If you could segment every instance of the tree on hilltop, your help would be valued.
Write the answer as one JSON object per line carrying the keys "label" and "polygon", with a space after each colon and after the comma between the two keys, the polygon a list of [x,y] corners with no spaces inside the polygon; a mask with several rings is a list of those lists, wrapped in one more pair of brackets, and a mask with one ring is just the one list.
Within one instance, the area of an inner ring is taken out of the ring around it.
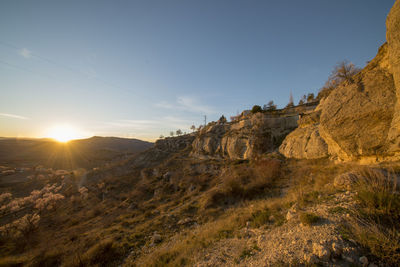
{"label": "tree on hilltop", "polygon": [[301,105],[305,104],[307,100],[307,99],[306,95],[302,95],[304,96],[300,99],[298,104]]}
{"label": "tree on hilltop", "polygon": [[290,93],[289,102],[286,106],[285,108],[289,108],[294,107],[294,102],[292,93]]}
{"label": "tree on hilltop", "polygon": [[272,111],[277,109],[277,107],[272,100],[267,103],[267,104],[263,106],[263,110],[268,111]]}
{"label": "tree on hilltop", "polygon": [[227,120],[225,116],[223,115],[219,118],[218,122],[219,124],[223,124],[227,122]]}
{"label": "tree on hilltop", "polygon": [[309,93],[307,96],[307,103],[310,103],[314,101],[315,99],[314,93]]}
{"label": "tree on hilltop", "polygon": [[261,106],[257,105],[254,105],[251,111],[253,114],[260,112],[262,112],[262,110]]}

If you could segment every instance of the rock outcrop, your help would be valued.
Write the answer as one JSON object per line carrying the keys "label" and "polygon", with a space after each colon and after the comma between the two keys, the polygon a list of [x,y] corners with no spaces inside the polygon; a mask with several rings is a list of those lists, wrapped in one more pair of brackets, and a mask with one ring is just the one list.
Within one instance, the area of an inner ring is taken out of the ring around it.
{"label": "rock outcrop", "polygon": [[391,152],[399,152],[400,146],[400,80],[400,1],[397,0],[391,10],[387,18],[386,25],[387,29],[386,36],[388,47],[390,70],[392,72],[396,89],[397,102],[396,103],[394,112],[393,119],[389,133],[388,138],[390,142],[390,148],[389,148]]}
{"label": "rock outcrop", "polygon": [[398,0],[394,5],[387,19],[387,42],[379,50],[375,58],[359,73],[350,80],[345,81],[333,90],[331,94],[320,102],[315,112],[320,112],[320,116],[309,116],[308,120],[300,121],[300,127],[286,137],[279,151],[287,157],[300,158],[315,158],[324,157],[328,155],[332,158],[341,161],[356,161],[368,163],[384,160],[394,160],[399,159],[400,151],[400,1]]}
{"label": "rock outcrop", "polygon": [[345,81],[334,90],[332,92],[321,105],[321,114],[319,130],[322,137],[328,145],[328,150],[331,157],[341,160],[357,160],[363,157],[368,157],[378,155],[383,155],[387,150],[387,136],[391,125],[396,97],[393,77],[388,68],[388,48],[385,43],[380,49],[376,57],[359,73],[353,78],[353,82]]}
{"label": "rock outcrop", "polygon": [[157,140],[155,143],[155,149],[161,150],[165,152],[177,152],[182,150],[190,146],[192,143],[194,139],[194,135],[192,134],[186,134],[188,135],[184,135],[175,137],[169,137],[162,139]]}
{"label": "rock outcrop", "polygon": [[311,125],[303,128],[299,128],[294,131],[287,136],[283,142],[279,149],[280,153],[284,155],[289,158],[300,158],[313,159],[327,157],[328,155],[328,150],[327,145],[324,141],[319,134],[319,125]]}
{"label": "rock outcrop", "polygon": [[201,158],[208,157],[214,157],[236,159],[245,159],[253,157],[259,154],[272,151],[278,148],[285,136],[297,127],[298,115],[289,116],[259,113],[250,115],[239,121],[226,124],[218,124],[210,125],[201,130],[196,137],[192,145],[192,156]]}

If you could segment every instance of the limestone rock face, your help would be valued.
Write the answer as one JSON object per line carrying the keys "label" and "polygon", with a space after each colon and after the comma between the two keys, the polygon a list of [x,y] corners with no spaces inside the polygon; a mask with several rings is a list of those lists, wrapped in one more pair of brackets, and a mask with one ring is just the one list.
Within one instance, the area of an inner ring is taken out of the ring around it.
{"label": "limestone rock face", "polygon": [[396,98],[396,93],[392,75],[387,67],[388,57],[388,50],[386,45],[383,45],[379,51],[377,57],[373,60],[358,74],[354,78],[354,82],[344,82],[335,89],[325,100],[320,108],[321,112],[319,131],[321,136],[328,145],[328,151],[331,156],[340,160],[356,160],[363,156],[379,155],[385,153],[388,147],[387,140],[388,133],[391,126]]}
{"label": "limestone rock face", "polygon": [[397,0],[391,10],[387,18],[386,25],[387,30],[386,33],[386,37],[388,45],[388,50],[390,67],[390,71],[392,72],[396,89],[397,100],[394,113],[391,127],[388,138],[391,144],[390,151],[395,152],[399,152],[400,148],[400,82],[400,1]]}
{"label": "limestone rock face", "polygon": [[191,142],[195,139],[193,134],[187,134],[189,135],[185,135],[176,137],[168,137],[164,139],[160,139],[155,142],[155,148],[162,151],[167,152],[176,152],[184,149],[188,147],[193,143]]}
{"label": "limestone rock face", "polygon": [[397,0],[393,6],[387,18],[386,25],[387,30],[386,33],[386,37],[388,45],[389,54],[389,58],[391,70],[393,74],[395,83],[399,94],[400,86],[400,1]]}
{"label": "limestone rock face", "polygon": [[356,161],[370,163],[382,160],[395,160],[400,158],[400,20],[400,0],[397,0],[390,12],[386,21],[387,29],[387,42],[379,50],[376,56],[361,72],[354,76],[352,81],[346,81],[342,83],[326,98],[321,100],[313,116],[307,116],[299,122],[300,127],[288,136],[280,148],[281,153],[288,157],[303,158],[321,157],[327,153],[331,158],[341,161]]}
{"label": "limestone rock face", "polygon": [[201,130],[199,134],[195,139],[192,144],[192,154],[199,156],[200,155],[211,155],[220,153],[221,144],[221,140],[224,135],[229,129],[229,124],[218,124]]}
{"label": "limestone rock face", "polygon": [[236,159],[245,159],[253,157],[259,154],[272,151],[276,149],[287,134],[297,127],[298,116],[275,116],[261,113],[257,113],[237,122],[226,124],[218,124],[210,125],[201,130],[193,142],[191,155],[195,157],[214,157]]}
{"label": "limestone rock face", "polygon": [[279,152],[288,158],[309,159],[323,158],[328,156],[328,146],[319,134],[319,126],[314,124],[303,127],[300,127],[289,134],[285,139],[282,144],[279,148]]}

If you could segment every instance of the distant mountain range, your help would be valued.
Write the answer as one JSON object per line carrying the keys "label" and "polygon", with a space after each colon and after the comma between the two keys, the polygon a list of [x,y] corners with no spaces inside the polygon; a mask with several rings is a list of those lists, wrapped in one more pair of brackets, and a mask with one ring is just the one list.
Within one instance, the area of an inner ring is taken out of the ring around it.
{"label": "distant mountain range", "polygon": [[153,143],[136,139],[132,139],[112,137],[101,137],[96,136],[86,139],[71,140],[69,143],[60,143],[52,139],[14,138],[0,138],[0,165],[10,165],[14,166],[29,165],[33,165],[38,164],[47,167],[68,169],[81,168],[79,167],[90,168],[95,167],[114,159],[134,155],[139,153],[153,146]]}

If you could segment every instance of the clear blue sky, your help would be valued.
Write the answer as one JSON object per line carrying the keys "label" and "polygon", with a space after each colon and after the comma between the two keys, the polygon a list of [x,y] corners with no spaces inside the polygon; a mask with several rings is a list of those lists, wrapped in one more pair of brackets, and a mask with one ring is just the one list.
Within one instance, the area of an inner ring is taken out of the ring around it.
{"label": "clear blue sky", "polygon": [[88,135],[100,135],[130,137],[151,140],[178,128],[187,131],[192,124],[201,125],[205,113],[209,120],[216,120],[223,114],[228,117],[257,104],[262,105],[273,99],[281,107],[287,104],[291,91],[296,103],[302,95],[310,92],[317,93],[326,80],[335,64],[346,58],[361,67],[375,56],[378,49],[385,41],[385,19],[395,0],[291,0],[201,0],[83,1],[24,1],[0,1],[0,136],[24,136],[37,137],[46,136],[46,129],[53,125],[67,123]]}

